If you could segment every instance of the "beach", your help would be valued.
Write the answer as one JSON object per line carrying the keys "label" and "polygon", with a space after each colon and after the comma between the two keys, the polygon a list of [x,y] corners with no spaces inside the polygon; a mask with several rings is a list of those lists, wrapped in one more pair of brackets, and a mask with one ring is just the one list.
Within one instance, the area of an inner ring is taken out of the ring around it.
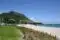
{"label": "beach", "polygon": [[60,37],[60,28],[52,27],[47,27],[41,26],[43,27],[39,27],[41,31],[42,29],[43,31],[53,35],[57,35],[55,36]]}
{"label": "beach", "polygon": [[40,26],[28,24],[20,24],[22,25],[18,25],[16,26],[20,26],[32,29],[42,32],[50,34],[53,36],[55,36],[56,35],[59,39],[60,37],[60,28],[50,27]]}

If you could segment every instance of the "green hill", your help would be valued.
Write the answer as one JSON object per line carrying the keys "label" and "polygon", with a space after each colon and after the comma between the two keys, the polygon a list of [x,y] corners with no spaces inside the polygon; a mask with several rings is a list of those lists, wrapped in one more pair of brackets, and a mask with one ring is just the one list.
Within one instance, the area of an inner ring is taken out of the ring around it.
{"label": "green hill", "polygon": [[14,24],[23,23],[28,23],[36,25],[37,24],[43,24],[39,22],[35,22],[31,20],[23,14],[15,11],[8,11],[10,12],[5,12],[0,14],[0,23],[10,24]]}
{"label": "green hill", "polygon": [[9,11],[11,12],[1,13],[0,16],[0,21],[4,23],[19,23],[21,19],[22,20],[29,20],[24,14],[13,11]]}

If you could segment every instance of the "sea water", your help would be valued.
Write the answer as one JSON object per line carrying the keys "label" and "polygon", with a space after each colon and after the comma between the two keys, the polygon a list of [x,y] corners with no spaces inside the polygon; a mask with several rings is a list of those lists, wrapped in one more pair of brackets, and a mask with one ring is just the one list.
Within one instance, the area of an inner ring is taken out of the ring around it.
{"label": "sea water", "polygon": [[60,28],[60,24],[42,24],[44,25],[39,25],[42,26],[49,27],[53,27]]}

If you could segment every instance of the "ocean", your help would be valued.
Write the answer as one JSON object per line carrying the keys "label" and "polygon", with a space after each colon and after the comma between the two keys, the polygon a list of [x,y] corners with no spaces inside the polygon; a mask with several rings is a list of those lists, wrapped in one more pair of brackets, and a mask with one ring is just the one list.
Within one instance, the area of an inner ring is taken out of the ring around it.
{"label": "ocean", "polygon": [[60,24],[42,24],[44,25],[39,25],[42,26],[49,27],[53,27],[60,28]]}

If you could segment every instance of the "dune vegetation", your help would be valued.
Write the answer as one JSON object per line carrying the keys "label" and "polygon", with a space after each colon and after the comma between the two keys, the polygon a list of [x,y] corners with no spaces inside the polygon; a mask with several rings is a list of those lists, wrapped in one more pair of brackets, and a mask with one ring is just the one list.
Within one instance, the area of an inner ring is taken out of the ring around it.
{"label": "dune vegetation", "polygon": [[56,40],[56,37],[49,35],[47,33],[35,31],[35,30],[22,27],[12,26],[0,26],[0,40]]}
{"label": "dune vegetation", "polygon": [[19,27],[21,28],[17,28],[21,30],[24,35],[23,39],[26,40],[56,40],[56,36],[49,35],[48,33],[41,32],[31,29],[30,29],[23,27]]}

